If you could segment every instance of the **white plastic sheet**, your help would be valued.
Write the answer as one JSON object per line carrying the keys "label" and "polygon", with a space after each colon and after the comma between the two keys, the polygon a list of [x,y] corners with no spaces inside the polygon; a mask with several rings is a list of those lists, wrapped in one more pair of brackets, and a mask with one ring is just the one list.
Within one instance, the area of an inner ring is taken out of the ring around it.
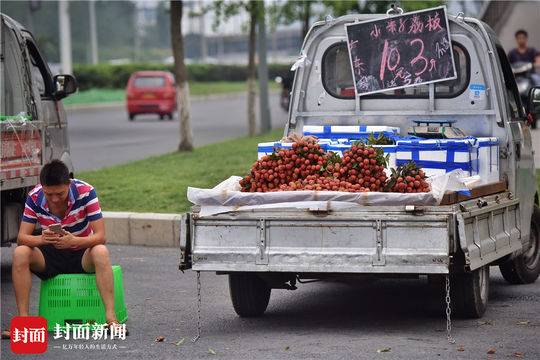
{"label": "white plastic sheet", "polygon": [[465,182],[464,171],[456,170],[449,173],[428,179],[431,185],[431,191],[427,193],[407,193],[366,192],[358,193],[331,191],[284,191],[260,193],[241,192],[239,182],[242,178],[234,175],[211,189],[204,189],[188,187],[187,196],[189,201],[201,207],[200,215],[204,216],[226,212],[260,209],[294,208],[312,210],[336,210],[360,206],[370,206],[379,205],[384,206],[425,205],[438,205],[446,191],[468,191]]}

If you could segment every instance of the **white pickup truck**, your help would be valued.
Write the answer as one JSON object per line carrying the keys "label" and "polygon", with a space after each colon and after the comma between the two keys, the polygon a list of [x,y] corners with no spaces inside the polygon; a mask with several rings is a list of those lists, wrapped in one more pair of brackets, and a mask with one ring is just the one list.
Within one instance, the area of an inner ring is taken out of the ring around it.
{"label": "white pickup truck", "polygon": [[[350,90],[354,85],[347,50],[346,24],[388,16],[384,15],[349,15],[315,23],[307,35],[302,48],[304,60],[295,73],[288,119],[283,135],[302,134],[302,126],[323,124],[340,125],[358,125],[360,118],[363,124],[399,127],[405,134],[413,118],[455,120],[455,126],[475,137],[497,137],[500,143],[499,160],[500,181],[494,185],[473,190],[471,198],[449,193],[439,206],[365,206],[343,211],[315,211],[292,209],[260,209],[201,216],[196,206],[183,219],[180,243],[181,257],[180,268],[228,274],[233,307],[239,316],[259,316],[266,310],[272,289],[295,289],[297,281],[364,274],[383,276],[399,274],[412,276],[427,275],[429,279],[446,285],[446,295],[451,295],[452,312],[463,317],[482,317],[488,304],[489,266],[498,265],[505,279],[514,284],[533,283],[540,274],[540,214],[531,135],[529,127],[530,117],[538,115],[539,88],[532,88],[528,106],[532,113],[526,114],[504,51],[490,27],[479,20],[460,16],[449,16],[449,27],[457,75],[455,80],[410,87],[398,92],[393,91],[357,97]],[[485,84],[485,96],[472,100],[469,92],[469,84]]]}

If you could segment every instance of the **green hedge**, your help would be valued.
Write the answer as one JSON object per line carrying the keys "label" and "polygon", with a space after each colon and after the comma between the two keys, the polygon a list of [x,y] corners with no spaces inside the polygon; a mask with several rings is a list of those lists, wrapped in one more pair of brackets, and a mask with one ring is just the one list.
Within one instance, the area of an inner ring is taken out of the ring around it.
{"label": "green hedge", "polygon": [[[145,63],[132,63],[134,64],[114,65],[105,64],[91,65],[86,65],[80,64],[74,66],[74,74],[77,79],[80,91],[92,88],[124,88],[131,74],[136,71],[149,70],[157,70],[172,71],[172,65]],[[247,78],[247,66],[237,65],[191,64],[187,66],[189,80],[201,82],[226,81],[245,81]],[[291,64],[269,64],[269,77],[272,79],[279,75],[282,76],[290,69]]]}

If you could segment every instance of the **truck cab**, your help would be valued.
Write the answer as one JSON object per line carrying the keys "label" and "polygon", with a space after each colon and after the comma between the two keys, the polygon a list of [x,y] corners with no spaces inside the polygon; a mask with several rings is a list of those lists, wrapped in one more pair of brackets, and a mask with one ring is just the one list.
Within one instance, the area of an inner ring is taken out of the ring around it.
{"label": "truck cab", "polygon": [[33,35],[20,24],[5,14],[1,14],[1,46],[2,100],[0,104],[0,130],[2,145],[0,172],[1,204],[1,246],[8,246],[16,239],[27,192],[39,182],[39,173],[42,165],[53,159],[60,159],[66,163],[73,175],[74,170],[70,156],[66,114],[62,104],[61,99],[76,91],[77,85],[75,78],[69,74],[53,76],[44,57],[40,52]]}
{"label": "truck cab", "polygon": [[[497,157],[500,188],[468,197],[455,196],[452,200],[436,206],[360,206],[344,211],[313,211],[289,209],[256,209],[201,216],[196,208],[184,219],[181,243],[181,267],[228,274],[233,305],[239,316],[257,316],[265,311],[272,289],[295,289],[296,280],[368,274],[372,276],[424,275],[438,283],[446,277],[448,298],[452,287],[452,310],[465,317],[482,317],[487,305],[490,266],[499,265],[505,279],[512,283],[529,283],[536,280],[540,272],[539,236],[540,232],[540,216],[529,117],[522,103],[505,53],[490,26],[476,19],[449,15],[448,21],[456,72],[456,79],[356,97],[347,43],[346,25],[390,16],[384,15],[348,15],[315,23],[306,36],[297,62],[288,118],[283,135],[302,134],[303,126],[336,125],[373,125],[399,128],[401,134],[406,134],[414,121],[449,121],[470,136],[497,138],[500,145]],[[532,90],[530,110],[536,109],[540,88]]]}

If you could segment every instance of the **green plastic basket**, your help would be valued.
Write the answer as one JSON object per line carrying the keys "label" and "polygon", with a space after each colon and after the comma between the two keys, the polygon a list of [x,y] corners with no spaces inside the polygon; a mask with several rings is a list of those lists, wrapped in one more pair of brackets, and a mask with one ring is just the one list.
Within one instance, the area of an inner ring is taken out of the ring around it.
{"label": "green plastic basket", "polygon": [[[49,331],[53,331],[57,322],[63,328],[66,323],[73,324],[98,323],[101,324],[106,322],[104,306],[96,284],[96,279],[95,274],[62,274],[41,282],[39,309],[39,316],[44,317],[47,321]],[[114,290],[115,310],[117,318],[120,323],[124,323],[128,319],[124,298],[122,274],[122,268],[116,265],[112,267],[114,282]]]}

